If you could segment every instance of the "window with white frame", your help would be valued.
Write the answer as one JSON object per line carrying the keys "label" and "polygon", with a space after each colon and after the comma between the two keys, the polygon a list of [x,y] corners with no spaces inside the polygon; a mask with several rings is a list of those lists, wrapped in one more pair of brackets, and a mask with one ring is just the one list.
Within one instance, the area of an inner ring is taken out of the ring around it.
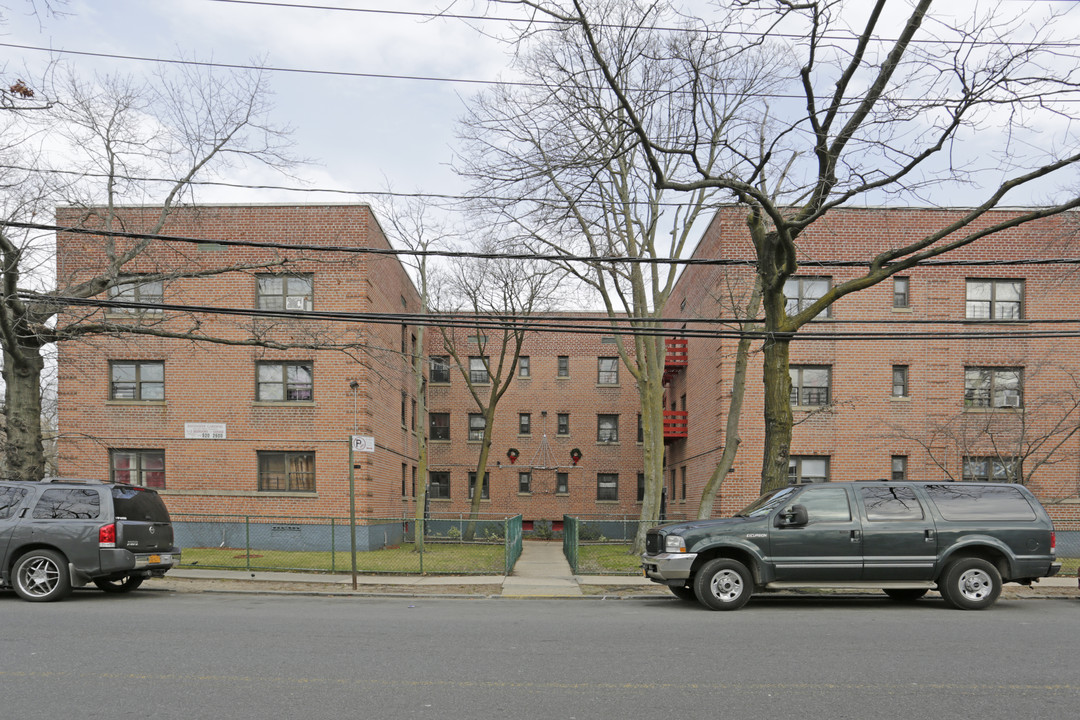
{"label": "window with white frame", "polygon": [[891,457],[891,479],[894,481],[907,481],[907,456],[901,455],[895,455]]}
{"label": "window with white frame", "polygon": [[448,356],[430,356],[429,382],[433,384],[445,384],[450,382],[450,365]]}
{"label": "window with white frame", "polygon": [[469,364],[470,382],[474,384],[485,384],[489,382],[488,360],[487,356],[474,356],[469,358]]}
{"label": "window with white frame", "polygon": [[521,494],[531,494],[532,490],[531,485],[531,472],[527,471],[519,471],[519,487],[518,492]]}
{"label": "window with white frame", "polygon": [[892,397],[908,397],[909,388],[908,387],[908,366],[904,365],[894,365],[892,368]]}
{"label": "window with white frame", "polygon": [[966,367],[965,372],[965,384],[964,405],[969,408],[1023,408],[1023,368],[1011,367]]}
{"label": "window with white frame", "polygon": [[597,384],[604,385],[617,385],[619,382],[619,357],[600,357],[598,360],[598,369]]}
{"label": "window with white frame", "polygon": [[893,277],[893,308],[910,308],[910,281],[908,277]]}
{"label": "window with white frame", "polygon": [[618,473],[597,473],[597,501],[618,501]]}
{"label": "window with white frame", "polygon": [[[107,292],[109,300],[128,303],[138,303],[159,304],[163,303],[163,280],[138,280],[136,276],[125,276],[123,281],[109,288]],[[141,314],[162,312],[156,309],[128,308],[117,307],[108,309],[109,313],[126,314]]]}
{"label": "window with white frame", "polygon": [[531,435],[531,413],[519,413],[519,435]]}
{"label": "window with white frame", "polygon": [[468,441],[482,441],[486,427],[486,420],[483,414],[476,413],[470,413],[468,416]]}
{"label": "window with white frame", "polygon": [[518,356],[518,377],[525,378],[531,377],[531,360],[530,356]]}
{"label": "window with white frame", "polygon": [[429,413],[429,440],[450,440],[450,413],[446,412]]}
{"label": "window with white frame", "polygon": [[[481,499],[489,499],[489,473],[485,472],[483,476],[481,495]],[[476,481],[476,471],[471,471],[468,476],[469,480],[469,499],[471,500],[474,496]]]}

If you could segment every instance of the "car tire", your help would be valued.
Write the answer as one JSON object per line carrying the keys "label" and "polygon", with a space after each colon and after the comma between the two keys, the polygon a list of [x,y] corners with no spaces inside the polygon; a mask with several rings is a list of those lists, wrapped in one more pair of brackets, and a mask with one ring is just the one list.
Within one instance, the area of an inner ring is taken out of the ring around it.
{"label": "car tire", "polygon": [[946,604],[957,609],[970,610],[979,610],[991,607],[999,596],[1002,588],[1001,576],[996,567],[988,561],[977,558],[961,558],[948,565],[939,579],[939,589]]}
{"label": "car tire", "polygon": [[669,590],[678,598],[687,601],[696,601],[697,599],[695,592],[692,586],[688,585],[682,585],[678,586],[668,586]]}
{"label": "car tire", "polygon": [[928,593],[927,589],[917,589],[885,589],[884,591],[887,596],[892,599],[899,602],[913,602],[918,600]]}
{"label": "car tire", "polygon": [[129,575],[119,580],[96,579],[92,581],[98,588],[107,593],[117,594],[128,593],[138,588],[143,582],[145,578],[141,576]]}
{"label": "car tire", "polygon": [[753,590],[753,578],[746,566],[735,560],[724,558],[710,560],[697,572],[694,582],[695,595],[703,606],[711,610],[735,610],[741,608],[751,597]]}
{"label": "car tire", "polygon": [[31,550],[19,558],[13,567],[12,576],[12,586],[18,596],[30,602],[48,602],[60,600],[69,595],[72,589],[66,558],[57,551],[46,549]]}

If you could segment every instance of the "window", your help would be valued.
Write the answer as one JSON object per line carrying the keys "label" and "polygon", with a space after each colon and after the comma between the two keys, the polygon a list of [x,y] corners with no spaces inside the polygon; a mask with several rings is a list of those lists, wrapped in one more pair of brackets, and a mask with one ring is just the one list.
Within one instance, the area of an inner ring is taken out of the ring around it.
{"label": "window", "polygon": [[924,517],[922,508],[916,497],[913,489],[909,487],[897,487],[881,486],[883,487],[862,488],[860,492],[868,521],[895,521],[918,520]]}
{"label": "window", "polygon": [[965,372],[965,386],[964,405],[970,408],[1018,408],[1023,406],[1023,368],[977,367],[966,367]]}
{"label": "window", "polygon": [[966,318],[981,320],[1017,320],[1023,318],[1024,281],[1015,279],[990,280],[986,279],[968,279],[966,285]]}
{"label": "window", "polygon": [[401,394],[400,410],[401,422],[401,426],[404,427],[406,426],[407,418],[407,394],[403,391]]}
{"label": "window", "polygon": [[618,473],[597,473],[597,501],[618,501]]}
{"label": "window", "polygon": [[643,425],[642,414],[638,412],[637,417],[637,430],[636,441],[639,443],[643,443]]}
{"label": "window", "polygon": [[[481,493],[481,499],[489,499],[489,473],[485,472],[483,478],[483,483]],[[469,472],[469,499],[471,500],[474,496],[476,481],[476,472]]]}
{"label": "window", "polygon": [[598,371],[597,384],[606,385],[617,385],[619,381],[619,369],[618,365],[619,361],[619,357],[600,357],[598,360]]}
{"label": "window", "polygon": [[529,356],[519,356],[518,361],[518,377],[525,378],[531,377],[531,360]]}
{"label": "window", "polygon": [[904,365],[894,365],[892,368],[892,397],[908,397],[908,366]]}
{"label": "window", "polygon": [[110,389],[110,400],[138,400],[151,401],[164,399],[164,363],[160,361],[112,361],[110,365],[111,380]]}
{"label": "window", "polygon": [[272,452],[258,451],[258,491],[315,492],[315,454],[311,452]]}
{"label": "window", "polygon": [[429,382],[433,384],[444,384],[450,382],[450,368],[448,356],[432,356],[430,359]]}
{"label": "window", "polygon": [[645,493],[645,476],[644,472],[639,472],[637,475],[637,488],[636,501],[640,503],[644,501]]}
{"label": "window", "polygon": [[790,399],[793,406],[821,406],[828,405],[830,401],[830,390],[831,370],[830,366],[804,366],[794,365],[789,368],[792,383]]}
{"label": "window", "polygon": [[1022,466],[1020,458],[1010,457],[982,456],[964,456],[962,467],[962,480],[974,482],[1020,482],[1022,478]]}
{"label": "window", "polygon": [[488,364],[488,360],[487,356],[476,356],[469,359],[470,382],[474,384],[485,384],[489,382]]}
{"label": "window", "polygon": [[569,356],[558,356],[557,361],[557,377],[569,377]]}
{"label": "window", "polygon": [[789,456],[789,484],[821,483],[829,481],[829,456]]}
{"label": "window", "polygon": [[1017,488],[988,486],[976,489],[953,483],[937,485],[925,485],[924,489],[945,519],[951,521],[987,520],[1010,521],[1028,521],[1035,520],[1036,516],[1030,504]]}
{"label": "window", "polygon": [[564,436],[570,433],[569,421],[570,413],[559,413],[557,416],[557,435]]}
{"label": "window", "polygon": [[893,282],[893,308],[910,308],[909,278],[905,277],[894,277]]}
{"label": "window", "polygon": [[450,440],[450,413],[429,413],[429,440]]}
{"label": "window", "polygon": [[410,399],[411,410],[411,414],[410,429],[414,431],[417,429],[417,403],[415,399]]}
{"label": "window", "polygon": [[116,449],[110,451],[110,477],[112,482],[123,483],[145,487],[159,489],[165,488],[165,471],[164,450],[157,449],[141,450]]}
{"label": "window", "polygon": [[416,488],[417,470],[417,466],[411,466],[411,497],[416,497]]}
{"label": "window", "polygon": [[804,492],[797,499],[797,503],[806,507],[809,523],[838,522],[848,522],[852,519],[850,506],[846,489],[839,487],[826,487]]}
{"label": "window", "polygon": [[521,471],[519,474],[519,485],[518,492],[521,494],[531,494],[531,472],[525,471]]}
{"label": "window", "polygon": [[598,418],[598,423],[597,442],[618,442],[618,419],[620,417],[616,414],[601,414],[597,416]]}
{"label": "window", "polygon": [[60,520],[75,519],[93,519],[100,516],[100,496],[97,490],[91,489],[67,489],[56,488],[45,490],[40,496],[31,514],[34,519],[56,519]]}
{"label": "window", "polygon": [[286,275],[265,274],[257,276],[257,308],[269,310],[313,310],[313,278],[312,274]]}
{"label": "window", "polygon": [[304,362],[257,362],[257,400],[268,402],[292,402],[313,400],[313,367],[310,361]]}
{"label": "window", "polygon": [[531,413],[519,413],[519,435],[531,435]]}
{"label": "window", "polygon": [[26,494],[26,489],[7,486],[8,487],[0,487],[0,520],[4,520],[10,518],[21,503]]}
{"label": "window", "polygon": [[[788,315],[794,315],[806,309],[825,294],[829,290],[831,283],[831,277],[811,277],[792,277],[785,281],[784,292],[787,301],[785,310]],[[831,307],[824,310],[819,316],[831,317]]]}
{"label": "window", "polygon": [[447,471],[429,471],[429,481],[428,496],[432,499],[450,499],[450,473]]}
{"label": "window", "polygon": [[565,472],[556,472],[556,494],[566,495],[569,494],[569,473]]}
{"label": "window", "polygon": [[891,479],[898,482],[907,480],[907,456],[900,455],[896,455],[891,457]]}
{"label": "window", "polygon": [[404,497],[406,496],[408,473],[408,465],[402,462],[401,469],[401,496]]}
{"label": "window", "polygon": [[482,441],[486,427],[486,420],[482,414],[474,413],[470,413],[468,417],[468,441]]}
{"label": "window", "polygon": [[685,466],[680,467],[680,500],[686,501],[687,479],[687,471]]}
{"label": "window", "polygon": [[[129,303],[140,303],[161,304],[163,300],[163,282],[159,280],[140,281],[136,280],[127,280],[108,288],[108,298],[113,301]],[[109,313],[126,314],[141,314],[151,312],[159,312],[161,310],[136,308],[109,308]]]}

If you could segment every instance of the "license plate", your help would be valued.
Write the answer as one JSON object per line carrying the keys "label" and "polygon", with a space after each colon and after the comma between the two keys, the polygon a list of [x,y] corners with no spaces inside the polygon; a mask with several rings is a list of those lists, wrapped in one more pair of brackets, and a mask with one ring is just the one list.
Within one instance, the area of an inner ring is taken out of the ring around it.
{"label": "license plate", "polygon": [[153,554],[148,557],[148,562],[151,564],[160,564],[162,559],[160,555]]}

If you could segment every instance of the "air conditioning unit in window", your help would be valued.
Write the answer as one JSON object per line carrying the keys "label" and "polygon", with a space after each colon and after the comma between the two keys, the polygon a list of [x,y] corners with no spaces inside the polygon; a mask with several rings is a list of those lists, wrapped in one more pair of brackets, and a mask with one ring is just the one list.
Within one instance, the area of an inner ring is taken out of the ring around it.
{"label": "air conditioning unit in window", "polygon": [[285,308],[288,310],[306,310],[306,298],[300,297],[290,297],[285,299]]}
{"label": "air conditioning unit in window", "polygon": [[1020,407],[1020,396],[1015,394],[1008,394],[1003,397],[1003,407],[1009,407],[1016,408]]}

